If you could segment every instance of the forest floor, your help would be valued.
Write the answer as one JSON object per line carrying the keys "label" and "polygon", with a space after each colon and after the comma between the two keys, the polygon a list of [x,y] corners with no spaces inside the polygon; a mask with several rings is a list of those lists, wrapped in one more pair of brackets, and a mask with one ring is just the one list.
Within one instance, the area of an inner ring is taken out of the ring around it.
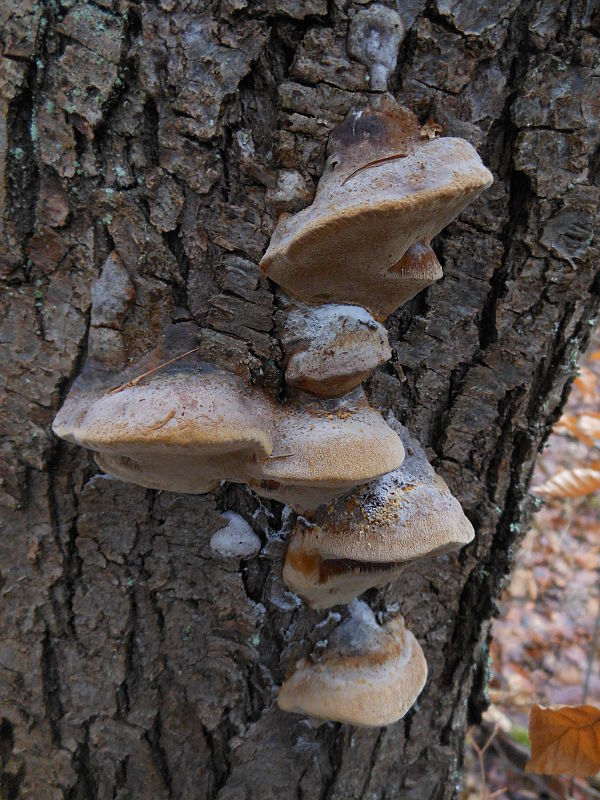
{"label": "forest floor", "polygon": [[[536,514],[520,548],[510,582],[502,598],[499,617],[494,621],[491,657],[490,706],[481,725],[471,729],[468,735],[464,789],[460,800],[583,800],[600,797],[600,775],[593,779],[575,781],[525,774],[525,765],[529,756],[528,717],[533,703],[544,705],[589,703],[600,707],[600,491],[575,499],[549,498]],[[539,486],[565,469],[584,466],[600,469],[600,438],[573,437],[560,422],[539,459],[531,487]],[[582,417],[600,428],[600,329],[582,364],[562,420],[580,421]]]}

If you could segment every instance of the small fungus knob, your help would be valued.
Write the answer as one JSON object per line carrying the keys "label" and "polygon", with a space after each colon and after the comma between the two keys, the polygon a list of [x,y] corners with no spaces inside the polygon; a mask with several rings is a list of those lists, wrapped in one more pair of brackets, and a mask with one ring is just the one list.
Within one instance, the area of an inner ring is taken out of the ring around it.
{"label": "small fungus knob", "polygon": [[386,6],[376,4],[358,12],[351,21],[348,37],[347,49],[351,56],[366,66],[369,72],[369,82],[371,90],[379,92],[386,92],[388,81],[396,66],[399,48],[405,33],[402,21],[397,12]]}

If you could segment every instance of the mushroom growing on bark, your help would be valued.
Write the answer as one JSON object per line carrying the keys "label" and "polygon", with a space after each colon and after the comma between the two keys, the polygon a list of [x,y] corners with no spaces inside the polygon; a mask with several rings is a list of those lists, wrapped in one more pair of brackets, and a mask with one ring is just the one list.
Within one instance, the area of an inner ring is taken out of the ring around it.
{"label": "mushroom growing on bark", "polygon": [[189,493],[204,493],[214,490],[222,480],[249,484],[261,495],[289,503],[297,512],[309,511],[356,486],[398,467],[405,454],[399,437],[368,404],[360,390],[342,400],[321,401],[300,396],[284,405],[278,404],[260,387],[249,387],[242,378],[200,361],[196,356],[197,326],[186,323],[171,327],[160,346],[128,370],[113,379],[89,364],[75,383],[53,425],[56,435],[94,451],[99,467],[119,478],[150,488]]}
{"label": "mushroom growing on bark", "polygon": [[53,430],[60,437],[94,451],[98,466],[116,477],[150,488],[190,493],[212,492],[226,476],[231,481],[244,481],[246,472],[251,464],[263,462],[271,452],[271,408],[260,396],[256,396],[239,377],[198,361],[195,355],[196,325],[183,324],[170,327],[159,346],[143,359],[115,378],[89,364],[75,383],[53,424]]}
{"label": "mushroom growing on bark", "polygon": [[293,296],[307,303],[351,303],[367,308],[378,318],[384,318],[427,285],[441,276],[441,270],[428,242],[493,181],[491,174],[483,165],[475,149],[464,140],[455,138],[431,138],[421,134],[416,116],[385,95],[377,109],[371,108],[351,112],[330,137],[328,158],[312,205],[294,215],[281,216],[260,265],[267,275]]}
{"label": "mushroom growing on bark", "polygon": [[287,553],[283,573],[284,580],[290,589],[301,596],[311,607],[322,608],[349,602],[367,589],[384,585],[398,575],[408,562],[427,556],[439,555],[462,547],[472,541],[474,534],[473,527],[441,477],[434,472],[418,442],[410,437],[406,428],[395,423],[405,448],[406,458],[399,468],[325,507],[318,510],[309,521],[298,520]]}
{"label": "mushroom growing on bark", "polygon": [[389,360],[392,356],[386,330],[364,309],[358,306],[330,304],[319,306],[297,304],[286,312],[280,312],[281,323],[281,339],[288,358],[285,376],[287,384],[323,397],[331,397],[346,394],[368,378],[375,368]]}
{"label": "mushroom growing on bark", "polygon": [[[292,509],[309,517],[298,517],[282,575],[287,585],[316,609],[349,602],[366,589],[387,583],[410,560],[459,548],[473,539],[473,529],[443,480],[435,474],[420,447],[402,426],[388,426],[357,386],[392,355],[385,330],[378,322],[443,274],[429,241],[492,181],[473,147],[461,139],[436,139],[420,128],[414,115],[385,96],[375,108],[352,112],[330,138],[328,159],[313,204],[293,216],[282,215],[260,266],[297,300],[277,316],[287,360],[286,381],[293,389],[279,402],[261,386],[250,386],[238,372],[239,362],[227,361],[228,371],[200,359],[200,331],[193,322],[172,326],[156,349],[115,378],[107,374],[100,362],[89,360],[52,425],[56,435],[94,451],[99,466],[117,477],[147,487],[189,493],[206,493],[225,481],[248,484],[260,495],[288,503]],[[381,627],[366,604],[353,601],[349,616],[331,635],[326,649],[300,662],[281,688],[278,701],[281,709],[363,726],[387,725],[401,718],[416,700],[428,673],[423,653],[400,616]],[[379,61],[379,42],[397,52],[403,29],[396,11],[376,5],[355,15],[353,30],[370,30],[367,49],[353,54],[369,65],[373,82],[382,90],[388,77],[387,60]],[[242,518],[227,511],[227,523],[211,537],[211,548],[225,558],[247,558],[259,553],[261,541]]]}
{"label": "mushroom growing on bark", "polygon": [[376,476],[383,475],[401,464],[404,457],[404,449],[399,437],[385,422],[380,413],[368,404],[361,389],[343,398],[324,401],[304,396],[278,408],[273,436],[273,451],[257,473],[259,480],[253,477],[248,481],[258,494],[286,502],[295,510],[305,512],[311,511],[356,486],[367,483]]}
{"label": "mushroom growing on bark", "polygon": [[283,710],[323,720],[337,721],[357,726],[370,727],[388,725],[402,718],[414,703],[424,686],[427,675],[427,664],[418,642],[405,627],[402,617],[397,617],[383,626],[378,625],[370,608],[364,603],[355,601],[350,608],[350,616],[333,631],[324,650],[299,662],[280,688],[277,705]]}

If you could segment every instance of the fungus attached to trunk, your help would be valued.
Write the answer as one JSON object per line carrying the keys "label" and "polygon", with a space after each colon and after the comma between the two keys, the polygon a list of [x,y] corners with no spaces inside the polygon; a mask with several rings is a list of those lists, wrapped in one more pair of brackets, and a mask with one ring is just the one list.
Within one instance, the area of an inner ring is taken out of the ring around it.
{"label": "fungus attached to trunk", "polygon": [[307,306],[299,303],[287,312],[279,312],[283,319],[281,337],[288,358],[285,377],[288,384],[322,397],[339,396],[351,391],[370,376],[374,369],[392,358],[386,331],[366,310],[358,306],[329,304],[321,306]]}
{"label": "fungus attached to trunk", "polygon": [[399,47],[404,37],[404,27],[398,12],[384,5],[374,4],[368,8],[357,10],[350,24],[347,48],[350,55],[369,69],[369,83],[371,91],[386,91],[388,81],[396,66]]}
{"label": "fungus attached to trunk", "polygon": [[[308,303],[353,303],[367,308],[378,318],[385,317],[426,285],[441,276],[441,270],[428,246],[430,240],[452,220],[492,182],[492,176],[482,163],[475,149],[465,140],[454,138],[432,138],[421,134],[416,117],[387,96],[380,103],[380,107],[351,112],[329,139],[329,156],[312,205],[294,215],[281,217],[261,263],[263,270],[290,294]],[[409,249],[417,244],[419,250],[402,265],[401,261]],[[423,272],[425,252],[427,267]]]}
{"label": "fungus attached to trunk", "polygon": [[243,481],[250,465],[263,462],[271,453],[271,409],[261,396],[256,396],[241,378],[201,362],[197,358],[196,327],[190,323],[171,327],[158,347],[126,371],[116,376],[110,376],[88,364],[74,385],[53,424],[53,431],[62,438],[94,451],[98,466],[118,478],[151,488],[190,493],[202,493],[214,490],[225,477],[233,481]]}
{"label": "fungus attached to trunk", "polygon": [[397,426],[407,455],[399,468],[325,507],[316,511],[308,525],[302,520],[298,520],[287,554],[283,572],[284,580],[290,589],[301,596],[313,608],[322,608],[349,602],[367,589],[384,585],[398,575],[407,563],[421,557],[439,555],[462,547],[473,539],[474,533],[472,526],[443,480],[434,471],[421,448],[402,426]]}
{"label": "fungus attached to trunk", "polygon": [[279,408],[273,435],[273,451],[257,473],[259,478],[248,481],[258,494],[288,503],[294,510],[311,511],[355,487],[395,469],[404,460],[404,449],[399,437],[385,422],[379,412],[369,406],[361,389],[341,399],[325,401],[304,396]]}
{"label": "fungus attached to trunk", "polygon": [[378,625],[372,612],[366,604],[356,601],[350,608],[350,617],[340,624],[329,637],[327,647],[319,654],[301,660],[279,690],[278,705],[282,710],[320,719],[367,727],[388,725],[401,719],[415,702],[425,683],[427,675],[427,665],[422,651],[415,637],[406,629],[402,617],[397,617],[383,626]]}
{"label": "fungus attached to trunk", "polygon": [[234,376],[211,369],[206,365],[190,368],[180,364],[168,374],[161,372],[160,376],[145,383],[126,387],[116,393],[106,392],[96,396],[82,390],[79,396],[70,396],[54,423],[54,431],[61,437],[94,451],[99,466],[116,477],[150,488],[190,493],[203,493],[213,490],[224,478],[236,482],[243,481],[251,464],[264,462],[272,450],[269,407],[243,391],[242,382]]}
{"label": "fungus attached to trunk", "polygon": [[52,426],[58,436],[92,450],[100,467],[118,478],[150,488],[189,493],[204,493],[214,490],[221,481],[250,484],[258,494],[286,502],[299,512],[309,511],[343,493],[401,465],[404,455],[402,442],[377,411],[369,406],[361,390],[340,400],[323,401],[303,396],[279,405],[260,387],[249,387],[242,378],[198,360],[195,325],[186,324],[173,326],[159,347],[116,378],[88,365],[73,387]]}

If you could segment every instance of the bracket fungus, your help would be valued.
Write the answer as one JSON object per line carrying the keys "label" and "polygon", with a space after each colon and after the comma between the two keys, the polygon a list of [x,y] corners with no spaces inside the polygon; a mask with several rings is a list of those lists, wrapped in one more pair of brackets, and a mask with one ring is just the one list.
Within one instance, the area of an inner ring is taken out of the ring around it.
{"label": "bracket fungus", "polygon": [[440,555],[460,548],[472,541],[474,534],[473,527],[441,477],[434,472],[418,442],[410,437],[405,427],[397,425],[407,455],[399,468],[325,507],[318,510],[309,521],[298,520],[287,553],[283,573],[284,582],[313,608],[323,608],[350,601],[369,588],[385,585],[400,573],[407,563],[422,557]]}
{"label": "bracket fungus", "polygon": [[294,510],[305,512],[312,511],[354,487],[369,482],[374,476],[383,475],[401,464],[404,458],[404,449],[399,437],[385,422],[382,416],[368,404],[361,389],[343,398],[316,402],[312,399],[302,398],[277,408],[273,437],[272,453],[255,473],[260,477],[249,476],[248,483],[259,495],[287,502]]}
{"label": "bracket fungus", "polygon": [[89,363],[73,386],[53,425],[54,432],[60,437],[92,450],[100,467],[118,478],[150,488],[190,493],[203,493],[214,490],[224,478],[243,481],[245,472],[251,464],[264,461],[273,450],[270,435],[271,411],[267,403],[257,402],[242,378],[200,362],[195,358],[197,347],[194,324],[185,323],[170,328],[159,346],[129,369],[114,378]]}
{"label": "bracket fungus", "polygon": [[[387,725],[403,717],[424,686],[427,670],[423,653],[400,616],[381,627],[368,607],[354,599],[366,589],[386,584],[411,561],[462,547],[473,539],[473,529],[443,480],[436,475],[420,446],[395,421],[388,425],[357,386],[392,355],[381,320],[443,274],[429,241],[493,180],[472,146],[459,138],[436,138],[432,125],[420,130],[416,117],[384,94],[370,108],[351,112],[330,137],[328,158],[313,204],[293,216],[282,214],[261,263],[262,269],[292,297],[276,315],[286,359],[286,400],[276,399],[263,387],[250,385],[235,349],[220,367],[201,358],[211,351],[195,323],[173,324],[155,349],[115,378],[99,360],[90,358],[52,425],[56,435],[92,450],[100,467],[121,479],[151,488],[190,493],[212,492],[223,481],[249,484],[259,495],[284,502],[299,513],[282,572],[285,583],[315,609],[352,601],[349,617],[334,630],[325,649],[298,663],[278,693],[280,709],[363,726]],[[404,31],[396,11],[374,4],[357,12],[351,25],[349,48],[370,70],[372,89],[384,90],[390,68],[377,49],[382,42],[395,57]],[[261,541],[240,516],[225,512],[226,525],[212,536],[211,547],[225,558],[248,558],[260,552]],[[263,331],[270,330],[270,311]]]}
{"label": "bracket fungus", "polygon": [[354,487],[396,468],[405,457],[400,438],[368,404],[360,390],[340,400],[318,401],[302,396],[278,405],[261,387],[249,387],[243,379],[197,359],[196,328],[192,323],[172,326],[161,344],[145,358],[115,378],[89,364],[74,385],[52,427],[60,437],[94,451],[98,466],[117,477],[146,487],[188,493],[204,493],[214,490],[222,480],[251,485],[258,494],[287,502],[295,511],[309,511]]}
{"label": "bracket fungus", "polygon": [[[378,109],[372,108],[351,112],[330,137],[328,158],[312,204],[295,215],[281,215],[261,264],[262,269],[289,294],[307,303],[319,304],[332,302],[356,304],[368,309],[378,318],[384,318],[427,285],[441,276],[441,269],[428,245],[430,241],[492,182],[492,175],[483,165],[475,149],[466,141],[456,138],[432,138],[421,132],[415,115],[384,96]],[[414,245],[419,245],[418,251],[408,252]]]}
{"label": "bracket fungus", "polygon": [[364,727],[388,725],[402,718],[414,703],[422,690],[427,676],[427,665],[422,651],[416,639],[405,627],[402,617],[397,617],[383,626],[379,626],[367,604],[355,601],[350,608],[350,616],[333,631],[324,650],[299,662],[279,690],[278,705],[282,710],[302,714],[322,720],[331,720]]}
{"label": "bracket fungus", "polygon": [[358,306],[331,304],[320,306],[309,306],[299,304],[286,312],[280,312],[283,319],[281,339],[288,358],[285,376],[287,384],[323,397],[332,397],[347,394],[368,378],[375,368],[389,360],[392,355],[385,328],[381,325],[364,309]]}

